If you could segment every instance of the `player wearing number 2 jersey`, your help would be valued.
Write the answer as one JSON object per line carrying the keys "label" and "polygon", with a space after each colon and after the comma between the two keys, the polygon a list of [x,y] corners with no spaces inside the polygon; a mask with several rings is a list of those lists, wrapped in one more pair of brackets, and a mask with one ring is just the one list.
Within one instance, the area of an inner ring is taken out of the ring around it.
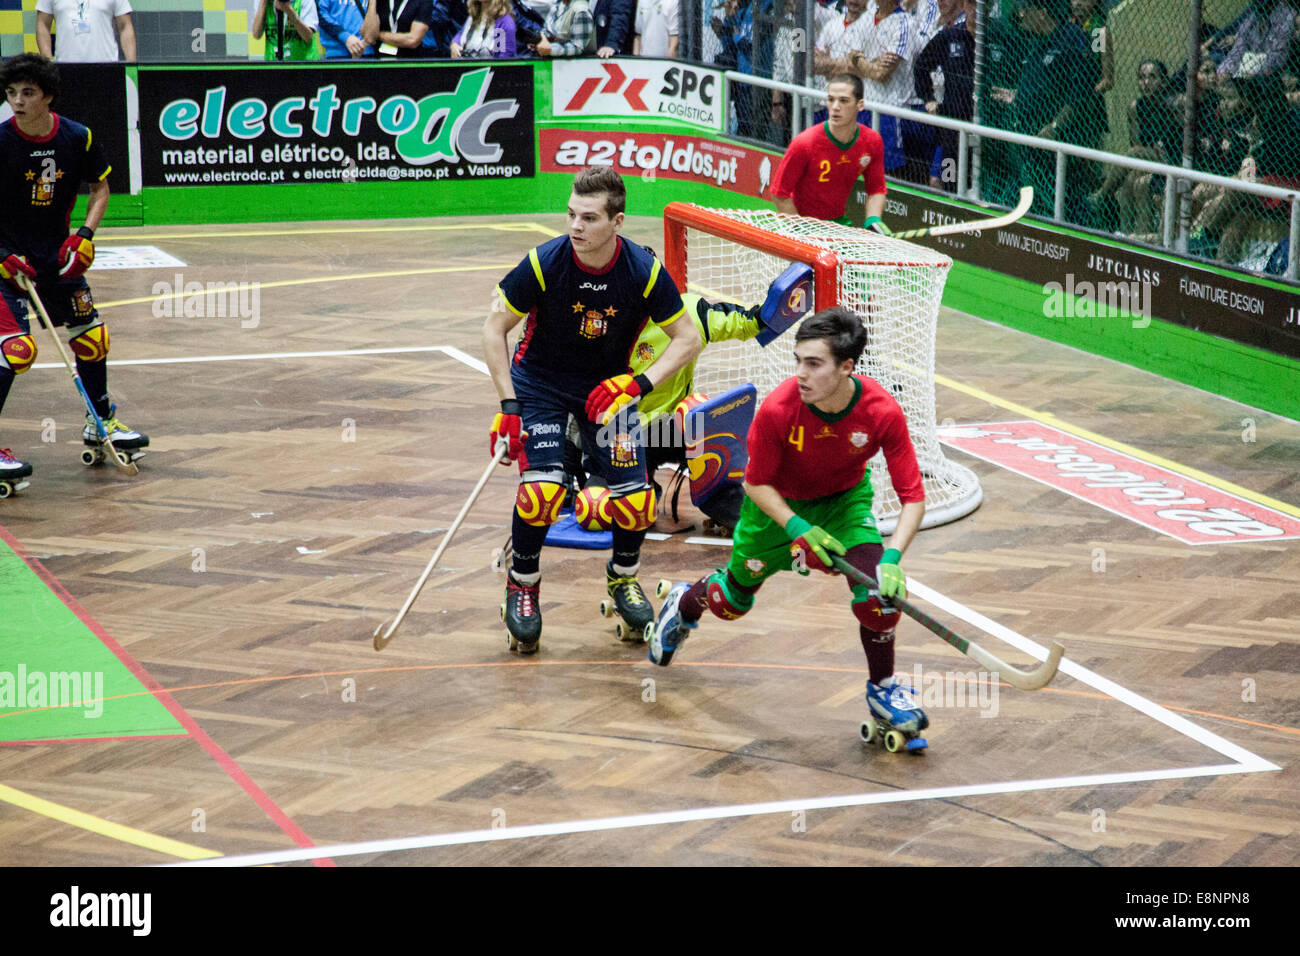
{"label": "player wearing number 2 jersey", "polygon": [[789,146],[778,169],[771,188],[777,211],[850,224],[844,214],[847,202],[857,178],[864,177],[867,191],[866,213],[868,226],[876,225],[883,214],[886,191],[883,144],[880,135],[857,122],[857,114],[862,105],[862,79],[848,74],[841,74],[832,78],[827,91],[828,117],[826,121],[799,134]]}
{"label": "player wearing number 2 jersey", "polygon": [[[856,313],[837,306],[805,320],[795,336],[796,376],[782,383],[765,398],[750,429],[744,501],[728,566],[691,584],[678,584],[667,594],[651,644],[650,660],[665,666],[706,610],[728,621],[742,616],[753,607],[757,590],[767,578],[781,570],[833,572],[832,553],[879,581],[878,592],[861,585],[851,585],[853,611],[869,667],[868,700],[875,694],[898,713],[875,712],[901,730],[923,730],[924,714],[910,706],[894,687],[894,630],[899,614],[890,599],[906,596],[905,580],[898,563],[920,525],[925,509],[922,481],[903,412],[892,396],[873,379],[853,373],[866,342],[866,330]],[[885,550],[871,510],[873,494],[868,461],[882,449],[893,485],[903,506],[889,549]]]}

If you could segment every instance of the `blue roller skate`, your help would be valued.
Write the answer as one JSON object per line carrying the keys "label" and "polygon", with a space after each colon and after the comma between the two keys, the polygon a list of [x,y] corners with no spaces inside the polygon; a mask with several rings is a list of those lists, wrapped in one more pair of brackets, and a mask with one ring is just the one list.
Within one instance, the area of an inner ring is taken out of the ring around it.
{"label": "blue roller skate", "polygon": [[656,596],[665,599],[649,643],[649,659],[657,665],[666,666],[670,663],[675,653],[685,641],[690,631],[698,627],[698,622],[688,622],[683,619],[679,610],[680,601],[691,585],[684,581],[672,586],[669,581],[660,581],[656,590]]}
{"label": "blue roller skate", "polygon": [[929,726],[928,716],[915,702],[910,689],[899,683],[896,677],[892,675],[879,685],[866,681],[866,698],[871,714],[860,726],[861,739],[868,743],[879,742],[891,753],[903,750],[918,752],[927,747],[927,741],[918,734]]}

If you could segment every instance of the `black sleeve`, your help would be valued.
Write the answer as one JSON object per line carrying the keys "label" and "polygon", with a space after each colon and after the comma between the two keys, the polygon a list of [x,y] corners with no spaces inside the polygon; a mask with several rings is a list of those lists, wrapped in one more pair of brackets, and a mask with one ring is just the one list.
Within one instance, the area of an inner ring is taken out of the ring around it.
{"label": "black sleeve", "polygon": [[940,61],[942,45],[940,41],[944,31],[940,32],[930,39],[915,60],[913,68],[915,95],[921,99],[923,103],[927,103],[934,99],[933,85],[930,75]]}
{"label": "black sleeve", "polygon": [[635,0],[610,0],[609,23],[604,45],[614,48],[617,53],[631,53],[635,16]]}

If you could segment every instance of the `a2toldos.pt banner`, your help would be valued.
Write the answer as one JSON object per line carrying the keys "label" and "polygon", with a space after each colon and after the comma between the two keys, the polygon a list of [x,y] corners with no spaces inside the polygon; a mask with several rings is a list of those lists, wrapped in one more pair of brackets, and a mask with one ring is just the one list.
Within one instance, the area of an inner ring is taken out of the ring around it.
{"label": "a2toldos.pt banner", "polygon": [[142,70],[140,88],[140,125],[144,187],[224,184],[459,180],[526,177],[535,175],[533,80],[531,65],[506,65],[437,68],[395,65],[379,69],[339,69],[332,67]]}

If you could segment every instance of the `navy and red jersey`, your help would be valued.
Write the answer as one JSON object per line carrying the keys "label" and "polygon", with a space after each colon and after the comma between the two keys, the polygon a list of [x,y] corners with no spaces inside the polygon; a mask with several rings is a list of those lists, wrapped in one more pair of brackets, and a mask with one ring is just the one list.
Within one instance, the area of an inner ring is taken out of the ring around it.
{"label": "navy and red jersey", "polygon": [[632,350],[646,322],[653,321],[663,328],[684,314],[682,299],[672,279],[649,250],[618,236],[613,260],[598,273],[580,264],[567,235],[535,247],[499,284],[498,290],[506,307],[527,320],[514,354],[513,365],[519,369],[585,394],[605,379],[629,372]]}
{"label": "navy and red jersey", "polygon": [[38,139],[24,135],[12,118],[0,125],[0,246],[25,257],[42,277],[58,275],[58,250],[69,235],[70,217],[81,182],[103,182],[111,169],[105,154],[86,126],[52,113],[54,127],[49,135]]}
{"label": "navy and red jersey", "polygon": [[828,122],[808,128],[795,137],[787,149],[771,185],[771,195],[775,198],[793,198],[798,215],[832,221],[844,215],[847,202],[858,176],[864,177],[868,196],[886,192],[884,144],[880,134],[860,124],[853,139],[845,144],[833,139]]}
{"label": "navy and red jersey", "polygon": [[750,485],[772,485],[785,499],[808,500],[847,491],[862,482],[870,459],[882,448],[892,483],[901,503],[925,500],[922,480],[903,411],[893,397],[872,378],[854,374],[855,398],[843,412],[827,414],[801,401],[795,377],[780,383],[763,401],[749,430],[746,480]]}

